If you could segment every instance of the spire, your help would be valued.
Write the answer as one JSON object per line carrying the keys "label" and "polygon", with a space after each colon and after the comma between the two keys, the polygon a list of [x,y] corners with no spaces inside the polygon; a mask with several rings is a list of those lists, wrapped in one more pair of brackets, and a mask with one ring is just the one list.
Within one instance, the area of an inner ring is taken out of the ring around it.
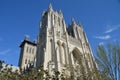
{"label": "spire", "polygon": [[79,22],[78,21],[78,26],[82,27],[81,23]]}
{"label": "spire", "polygon": [[76,23],[73,17],[72,19],[72,25],[75,25]]}
{"label": "spire", "polygon": [[49,7],[49,11],[53,11],[52,4],[50,2]]}
{"label": "spire", "polygon": [[62,14],[62,12],[63,11],[59,10],[59,14]]}
{"label": "spire", "polygon": [[58,13],[62,16],[63,16],[62,11],[60,9]]}

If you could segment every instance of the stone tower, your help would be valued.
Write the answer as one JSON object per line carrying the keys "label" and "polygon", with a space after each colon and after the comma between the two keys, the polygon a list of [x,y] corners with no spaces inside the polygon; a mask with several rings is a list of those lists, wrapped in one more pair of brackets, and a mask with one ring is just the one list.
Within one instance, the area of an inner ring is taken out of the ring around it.
{"label": "stone tower", "polygon": [[19,64],[20,69],[24,70],[25,69],[31,65],[35,66],[36,64],[36,57],[37,45],[35,41],[33,42],[30,41],[28,36],[26,36],[24,40],[22,42],[20,46],[21,50],[20,55],[19,62],[18,66]]}
{"label": "stone tower", "polygon": [[75,22],[74,18],[72,18],[72,22],[70,26],[66,27],[66,24],[62,13],[60,9],[60,11],[54,11],[51,4],[50,3],[48,10],[43,12],[41,21],[40,22],[40,29],[37,41],[37,43],[32,42],[27,39],[27,38],[22,42],[20,46],[21,48],[21,53],[19,63],[20,68],[22,68],[22,69],[29,65],[29,63],[33,64],[33,63],[37,65],[35,67],[38,69],[42,64],[44,70],[48,70],[50,74],[52,73],[53,69],[61,72],[64,70],[67,74],[68,76],[73,75],[74,75],[77,77],[95,69],[96,69],[96,66],[93,58],[91,49],[85,33],[83,29],[81,24]]}
{"label": "stone tower", "polygon": [[[67,68],[72,66],[74,68],[71,70],[76,70],[82,73],[79,74],[81,74],[85,72],[91,71],[96,67],[94,64],[93,58],[89,43],[87,39],[86,35],[83,29],[81,24],[79,23],[77,24],[74,19],[73,17],[72,19],[72,23],[67,29],[63,15],[61,11],[54,11],[51,4],[50,3],[48,10],[43,12],[42,17],[40,24],[40,30],[38,38],[37,49],[37,59],[36,66],[38,69],[40,65],[43,65],[44,70],[48,70],[50,74],[52,71],[52,69],[54,69],[61,72]],[[81,71],[84,67],[84,71],[82,72]],[[76,74],[78,73],[73,73]]]}

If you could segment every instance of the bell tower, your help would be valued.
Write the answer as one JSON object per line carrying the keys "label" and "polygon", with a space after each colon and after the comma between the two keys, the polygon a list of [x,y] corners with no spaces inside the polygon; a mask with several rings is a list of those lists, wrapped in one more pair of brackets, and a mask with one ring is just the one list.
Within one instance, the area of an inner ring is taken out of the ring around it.
{"label": "bell tower", "polygon": [[[71,68],[72,67],[71,71],[67,69],[66,74],[70,75],[69,76],[74,74],[75,76],[77,77],[81,75],[75,75],[78,73],[74,71],[78,66],[79,70],[77,71],[81,74],[87,73],[90,69],[91,71],[93,70],[95,66],[93,65],[94,61],[92,54],[92,52],[90,48],[90,46],[85,33],[83,29],[81,24],[75,22],[74,18],[72,18],[72,23],[70,26],[66,27],[65,21],[61,10],[57,11],[53,10],[52,5],[50,4],[47,10],[43,12],[41,21],[40,22],[40,28],[38,37],[37,42],[37,43],[36,66],[38,69],[42,64],[44,70],[48,70],[51,75],[53,69],[54,69],[61,72],[67,68],[67,67]],[[84,67],[84,70],[80,70],[83,69]],[[84,72],[81,72],[82,71]]]}
{"label": "bell tower", "polygon": [[65,22],[63,18],[63,15],[60,9],[60,11],[54,11],[51,4],[50,4],[47,11],[44,11],[42,15],[42,19],[40,23],[40,32],[38,38],[38,45],[37,58],[38,56],[37,61],[37,67],[39,67],[42,63],[44,67],[44,69],[47,69],[50,65],[51,67],[50,63],[52,63],[53,67],[57,70],[59,69],[58,67],[60,66],[59,61],[58,59],[57,61],[57,57],[58,55],[56,54],[57,44],[58,44],[56,36],[60,36],[59,37],[65,36],[66,29],[66,25]]}
{"label": "bell tower", "polygon": [[[72,24],[67,27],[61,10],[57,11],[54,10],[51,4],[50,4],[47,10],[42,12],[42,18],[40,22],[38,38],[37,37],[37,42],[33,42],[29,40],[29,37],[26,37],[22,42],[20,46],[21,50],[19,62],[19,66],[22,70],[32,64],[33,65],[38,69],[39,69],[42,64],[44,70],[48,70],[49,74],[52,76],[53,69],[60,72],[61,73],[64,71],[67,76],[74,76],[74,79],[72,80],[79,80],[77,79],[84,80],[81,76],[88,73],[89,71],[94,72],[94,69],[96,69],[96,67],[94,59],[92,55],[92,53],[89,42],[88,43],[87,37],[80,23],[76,23],[76,22],[73,17],[72,20]],[[90,79],[92,80],[92,78]]]}

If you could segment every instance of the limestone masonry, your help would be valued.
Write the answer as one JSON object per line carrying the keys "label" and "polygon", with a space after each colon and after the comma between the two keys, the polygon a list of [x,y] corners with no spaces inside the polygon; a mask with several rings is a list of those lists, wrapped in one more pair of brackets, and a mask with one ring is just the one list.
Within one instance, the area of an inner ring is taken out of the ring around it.
{"label": "limestone masonry", "polygon": [[[86,72],[91,71],[96,68],[95,63],[93,58],[91,48],[90,50],[90,45],[88,41],[85,33],[83,29],[81,24],[75,22],[75,21],[73,18],[71,24],[67,29],[66,24],[63,15],[61,11],[54,11],[51,4],[50,3],[48,10],[43,12],[42,17],[40,24],[40,29],[37,41],[33,42],[30,41],[28,37],[26,37],[20,46],[21,48],[20,58],[19,61],[19,67],[22,69],[27,69],[25,68],[30,66],[28,65],[34,65],[34,68],[35,66],[37,70],[42,64],[44,70],[48,70],[51,74],[53,69],[54,69],[61,72],[65,69],[69,76],[71,74],[69,68],[72,67],[73,73],[74,75],[75,73],[77,77],[77,72],[78,70],[80,74],[84,74],[82,73]],[[85,70],[81,70],[82,69],[83,69]],[[83,72],[81,71],[85,71]]]}

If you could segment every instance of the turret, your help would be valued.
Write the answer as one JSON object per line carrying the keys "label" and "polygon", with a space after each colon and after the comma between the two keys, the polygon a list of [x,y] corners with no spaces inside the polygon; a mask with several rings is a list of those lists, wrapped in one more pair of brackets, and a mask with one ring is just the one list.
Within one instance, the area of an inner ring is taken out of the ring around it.
{"label": "turret", "polygon": [[48,10],[49,11],[53,11],[52,4],[50,3]]}
{"label": "turret", "polygon": [[72,26],[75,26],[76,24],[76,23],[73,17],[72,20]]}

